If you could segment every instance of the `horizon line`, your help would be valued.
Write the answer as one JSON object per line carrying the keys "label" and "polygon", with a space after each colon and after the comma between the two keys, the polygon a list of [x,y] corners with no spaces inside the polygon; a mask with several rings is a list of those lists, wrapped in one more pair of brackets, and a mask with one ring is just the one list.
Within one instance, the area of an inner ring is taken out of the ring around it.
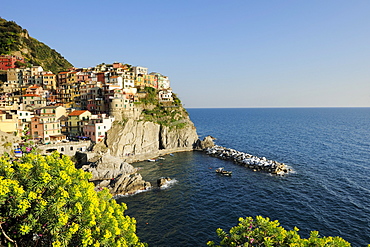
{"label": "horizon line", "polygon": [[285,108],[370,108],[370,106],[265,106],[257,107],[259,106],[251,107],[187,107],[183,105],[184,108],[189,109],[265,109],[280,108],[278,109]]}

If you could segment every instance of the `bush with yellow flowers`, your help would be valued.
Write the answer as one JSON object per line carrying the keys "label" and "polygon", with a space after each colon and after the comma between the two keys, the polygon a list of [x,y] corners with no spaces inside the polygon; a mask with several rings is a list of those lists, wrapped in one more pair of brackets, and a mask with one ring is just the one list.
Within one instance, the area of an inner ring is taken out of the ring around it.
{"label": "bush with yellow flowers", "polygon": [[147,246],[138,239],[136,232],[136,220],[123,214],[127,208],[125,204],[117,204],[106,189],[96,192],[92,183],[87,181],[92,175],[76,168],[68,156],[61,156],[56,152],[48,156],[33,154],[28,154],[17,160],[12,160],[8,157],[0,157],[0,245],[19,246]]}
{"label": "bush with yellow flowers", "polygon": [[310,246],[321,247],[328,246],[343,247],[347,247],[351,246],[350,243],[339,237],[320,237],[318,231],[312,231],[308,239],[301,238],[298,233],[299,229],[296,227],[292,230],[288,231],[281,227],[278,221],[272,221],[268,218],[263,218],[262,216],[258,216],[253,219],[252,217],[240,218],[237,226],[232,227],[228,233],[219,228],[216,232],[221,240],[219,245],[216,245],[213,241],[209,241],[206,245],[214,247],[219,246],[241,246],[248,247],[257,246],[270,247],[274,246],[285,247],[306,247]]}

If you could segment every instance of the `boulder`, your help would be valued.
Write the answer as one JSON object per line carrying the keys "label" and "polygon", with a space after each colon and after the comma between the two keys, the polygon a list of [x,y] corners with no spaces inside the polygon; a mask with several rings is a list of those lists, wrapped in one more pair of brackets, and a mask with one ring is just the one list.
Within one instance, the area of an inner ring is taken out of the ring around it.
{"label": "boulder", "polygon": [[169,181],[170,181],[172,180],[168,177],[161,177],[163,178],[159,178],[157,181],[157,183],[158,187],[162,187],[164,185]]}
{"label": "boulder", "polygon": [[111,194],[115,195],[120,194],[131,194],[139,190],[143,190],[147,189],[151,187],[150,183],[143,180],[141,175],[136,173],[138,170],[128,163],[124,162],[120,158],[108,155],[104,155],[94,163],[87,165],[82,166],[82,169],[92,174],[90,181],[94,182],[96,190],[100,190],[103,188],[108,188]]}
{"label": "boulder", "polygon": [[211,148],[215,146],[214,142],[215,138],[211,136],[207,135],[209,136],[207,136],[202,140],[198,139],[195,145],[195,149],[198,150],[204,150],[208,148]]}

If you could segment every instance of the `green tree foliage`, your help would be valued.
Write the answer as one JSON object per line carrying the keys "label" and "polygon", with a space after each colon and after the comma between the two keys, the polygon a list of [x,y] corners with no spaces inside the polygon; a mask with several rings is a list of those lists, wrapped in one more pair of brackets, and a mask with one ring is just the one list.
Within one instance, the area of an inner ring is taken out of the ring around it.
{"label": "green tree foliage", "polygon": [[56,152],[48,156],[43,156],[32,153],[24,156],[19,160],[13,161],[4,156],[0,158],[0,246],[7,244],[11,246],[146,246],[138,240],[136,233],[136,220],[123,214],[127,208],[125,204],[117,204],[106,189],[96,192],[92,183],[87,181],[92,175],[76,168],[68,156],[61,156]]}
{"label": "green tree foliage", "polygon": [[237,226],[232,227],[228,233],[227,233],[221,229],[217,229],[217,234],[221,240],[220,244],[216,245],[213,241],[210,241],[206,244],[213,247],[218,246],[247,246],[249,247],[254,246],[273,247],[277,246],[282,247],[291,247],[295,246],[300,247],[307,247],[311,246],[320,247],[328,246],[343,247],[348,247],[352,245],[340,237],[320,237],[318,231],[312,231],[309,238],[305,239],[300,237],[298,233],[299,229],[295,227],[293,230],[288,231],[281,227],[278,221],[272,221],[268,218],[264,218],[261,216],[257,216],[254,220],[252,217],[240,218]]}

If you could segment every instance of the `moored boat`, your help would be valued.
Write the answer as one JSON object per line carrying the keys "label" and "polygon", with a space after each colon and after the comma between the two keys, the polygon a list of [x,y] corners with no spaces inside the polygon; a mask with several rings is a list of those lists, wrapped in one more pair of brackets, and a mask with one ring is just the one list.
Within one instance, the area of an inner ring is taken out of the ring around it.
{"label": "moored boat", "polygon": [[227,176],[231,176],[232,175],[232,171],[227,171],[223,169],[225,168],[221,167],[219,168],[218,168],[214,171],[216,171],[216,173]]}

